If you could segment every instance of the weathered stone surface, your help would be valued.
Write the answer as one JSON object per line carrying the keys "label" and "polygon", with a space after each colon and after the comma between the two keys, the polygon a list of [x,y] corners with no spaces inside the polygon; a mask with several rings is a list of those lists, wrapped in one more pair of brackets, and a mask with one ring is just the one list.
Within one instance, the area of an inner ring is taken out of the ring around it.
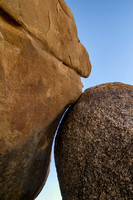
{"label": "weathered stone surface", "polygon": [[91,68],[88,55],[83,46],[78,42],[76,26],[72,14],[70,10],[63,1],[30,0],[26,1],[12,0],[0,0],[0,200],[10,200],[33,199],[37,194],[45,182],[48,172],[52,143],[55,131],[61,116],[65,107],[74,102],[78,98],[82,91],[82,84],[79,75],[88,76]]}
{"label": "weathered stone surface", "polygon": [[115,200],[131,200],[133,196],[133,184],[132,180],[133,174],[133,145],[133,86],[120,83],[109,83],[93,87],[85,91],[74,105],[70,107],[63,120],[58,131],[55,144],[55,159],[63,200]]}
{"label": "weathered stone surface", "polygon": [[21,26],[22,26],[24,31],[33,37],[37,40],[40,47],[48,52],[54,56],[59,60],[83,76],[87,77],[90,73],[91,67],[87,51],[79,41],[77,33],[77,30],[73,16],[70,9],[66,5],[65,0],[54,0],[56,1],[51,0],[47,1],[48,0],[22,0],[24,1],[16,0],[0,0],[0,7],[7,13]]}

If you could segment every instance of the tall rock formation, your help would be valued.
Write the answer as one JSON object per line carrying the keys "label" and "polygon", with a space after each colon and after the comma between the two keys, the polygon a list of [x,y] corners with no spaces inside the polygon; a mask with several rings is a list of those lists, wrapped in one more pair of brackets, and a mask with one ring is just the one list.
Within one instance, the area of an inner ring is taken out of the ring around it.
{"label": "tall rock formation", "polygon": [[132,180],[133,174],[133,145],[133,86],[119,83],[109,83],[90,88],[84,92],[76,103],[72,106],[70,108],[63,119],[58,131],[55,143],[55,159],[58,175],[63,200],[131,200],[133,196],[133,184]]}
{"label": "tall rock formation", "polygon": [[77,31],[74,19],[72,13],[63,0],[22,0],[0,0],[0,162],[0,200],[27,200],[34,199],[41,189],[45,182],[48,172],[50,160],[51,148],[54,135],[57,126],[64,109],[70,104],[74,102],[80,95],[82,91],[82,84],[79,76],[88,77],[91,70],[91,67],[88,54],[78,39]]}

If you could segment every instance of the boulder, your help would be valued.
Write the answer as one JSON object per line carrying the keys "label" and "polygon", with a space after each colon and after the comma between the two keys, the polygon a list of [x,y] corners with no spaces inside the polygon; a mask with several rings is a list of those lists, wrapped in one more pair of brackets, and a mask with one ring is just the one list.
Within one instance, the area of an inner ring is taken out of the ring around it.
{"label": "boulder", "polygon": [[108,83],[87,89],[81,96],[75,104],[71,106],[65,115],[61,123],[56,137],[55,146],[55,161],[63,200],[97,200],[113,200],[131,200],[133,196],[133,185],[132,181],[133,173],[133,161],[132,163],[133,143],[133,86],[120,83]]}
{"label": "boulder", "polygon": [[57,126],[63,113],[67,106],[76,101],[82,91],[82,84],[79,76],[88,77],[91,69],[89,57],[85,49],[78,40],[77,31],[74,19],[72,13],[63,0],[48,1],[44,0],[25,0],[21,1],[17,0],[0,0],[0,200],[29,200],[35,198],[45,183],[49,171],[49,167],[52,143]]}
{"label": "boulder", "polygon": [[14,22],[16,26],[18,25],[23,31],[26,35],[32,37],[34,40],[42,50],[47,52],[65,65],[71,68],[79,74],[85,77],[88,77],[90,73],[91,67],[88,54],[86,50],[80,42],[78,38],[77,28],[75,22],[73,15],[71,11],[67,6],[64,0],[48,0],[50,1],[44,0],[22,0],[24,1],[17,0],[11,1],[13,0],[0,0],[0,7],[3,12],[3,16],[7,19],[7,22]]}

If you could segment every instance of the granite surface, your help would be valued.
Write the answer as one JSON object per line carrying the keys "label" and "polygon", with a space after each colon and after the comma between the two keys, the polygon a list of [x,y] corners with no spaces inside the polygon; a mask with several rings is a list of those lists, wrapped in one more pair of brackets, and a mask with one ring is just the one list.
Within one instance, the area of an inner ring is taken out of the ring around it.
{"label": "granite surface", "polygon": [[55,146],[55,161],[63,200],[133,200],[133,184],[132,180],[133,176],[133,122],[133,86],[120,83],[108,83],[87,89],[81,96],[77,102],[72,106],[70,108],[66,114],[59,128],[56,139]]}

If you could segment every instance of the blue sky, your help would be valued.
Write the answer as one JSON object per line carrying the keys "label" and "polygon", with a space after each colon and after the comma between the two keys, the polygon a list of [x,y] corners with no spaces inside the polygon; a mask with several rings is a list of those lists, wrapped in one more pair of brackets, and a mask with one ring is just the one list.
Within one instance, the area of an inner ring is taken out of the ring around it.
{"label": "blue sky", "polygon": [[[82,81],[84,85],[84,89],[103,83],[110,82],[121,82],[133,85],[133,0],[65,0],[67,4],[71,9],[74,15],[77,26],[79,38],[82,43],[86,48],[89,54],[92,65],[92,71],[90,77],[86,79],[82,78]],[[35,200],[62,200],[59,189],[57,177],[55,168],[54,163],[54,158],[52,154],[51,170],[45,187],[40,194]]]}

